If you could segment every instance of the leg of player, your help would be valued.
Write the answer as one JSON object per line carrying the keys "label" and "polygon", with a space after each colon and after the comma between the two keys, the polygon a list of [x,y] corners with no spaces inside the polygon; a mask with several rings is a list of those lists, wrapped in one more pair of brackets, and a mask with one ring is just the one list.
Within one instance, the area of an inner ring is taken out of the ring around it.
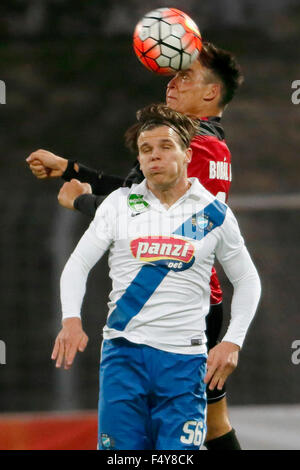
{"label": "leg of player", "polygon": [[208,404],[207,417],[207,432],[205,446],[208,450],[241,450],[240,444],[230,423],[228,415],[226,396],[224,397],[215,403]]}
{"label": "leg of player", "polygon": [[[207,430],[205,446],[208,450],[240,450],[241,448],[234,431],[231,426],[228,414],[226,396],[226,389],[224,385],[223,390],[210,390],[207,386]],[[219,304],[211,305],[209,314],[206,319],[207,329],[206,331],[208,343],[208,349],[213,348],[217,343],[221,330],[223,319],[223,310],[222,303]]]}
{"label": "leg of player", "polygon": [[102,345],[100,371],[100,388],[98,408],[98,450],[152,450],[152,443],[149,436],[149,417],[147,393],[147,378],[143,358],[143,347],[119,338],[111,340],[104,340]]}

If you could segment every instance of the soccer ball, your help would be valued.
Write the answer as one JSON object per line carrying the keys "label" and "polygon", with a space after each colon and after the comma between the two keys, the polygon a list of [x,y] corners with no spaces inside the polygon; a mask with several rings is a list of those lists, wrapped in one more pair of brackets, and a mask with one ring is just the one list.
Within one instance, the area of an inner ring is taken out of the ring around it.
{"label": "soccer ball", "polygon": [[187,69],[194,60],[196,60],[201,50],[202,44],[201,35],[197,26],[189,16],[180,10],[173,8],[160,8],[147,13],[137,24],[134,32],[133,41],[133,48],[138,58],[146,68],[158,74],[167,75],[173,74],[180,70]]}

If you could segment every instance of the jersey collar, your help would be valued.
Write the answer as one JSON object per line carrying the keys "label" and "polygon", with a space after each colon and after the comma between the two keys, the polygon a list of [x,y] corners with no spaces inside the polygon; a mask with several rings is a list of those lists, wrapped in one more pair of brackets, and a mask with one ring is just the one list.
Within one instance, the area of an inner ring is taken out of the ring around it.
{"label": "jersey collar", "polygon": [[[151,191],[147,186],[145,178],[140,184],[136,185],[132,185],[131,189],[130,194],[136,194],[143,195],[144,200],[153,207],[154,206],[163,207],[163,205],[160,201]],[[184,194],[172,207],[190,198],[194,200],[200,200],[204,192],[208,192],[200,183],[198,179],[199,178],[191,177],[187,179],[193,184],[191,186]]]}

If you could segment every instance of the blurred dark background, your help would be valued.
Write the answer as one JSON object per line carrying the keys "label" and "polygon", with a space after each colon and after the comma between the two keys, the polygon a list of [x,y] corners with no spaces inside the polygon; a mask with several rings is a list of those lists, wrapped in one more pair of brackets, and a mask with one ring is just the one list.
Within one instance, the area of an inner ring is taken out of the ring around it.
{"label": "blurred dark background", "polygon": [[[90,276],[83,311],[84,327],[90,338],[87,350],[77,358],[71,371],[57,371],[50,358],[54,339],[60,326],[59,278],[64,265],[88,223],[88,219],[78,213],[67,211],[57,206],[56,195],[62,181],[37,181],[25,165],[25,158],[35,149],[44,148],[114,174],[126,175],[133,159],[123,148],[123,132],[134,122],[136,110],[150,102],[163,101],[167,79],[151,74],[136,60],[131,45],[131,36],[136,23],[145,12],[157,7],[174,6],[190,14],[199,26],[203,37],[234,53],[241,64],[245,75],[245,84],[224,114],[223,123],[233,158],[232,201],[246,242],[261,275],[263,290],[261,303],[240,356],[240,365],[228,382],[230,404],[298,403],[300,394],[299,375],[300,367],[291,363],[291,343],[299,337],[299,206],[299,189],[300,107],[291,103],[292,81],[300,79],[299,56],[300,6],[297,0],[222,0],[148,1],[146,7],[139,1],[1,0],[0,31],[0,79],[6,83],[6,104],[0,106],[1,247],[1,270],[0,277],[1,301],[0,339],[6,342],[6,365],[0,365],[0,412],[94,409],[98,406],[98,368],[102,328],[107,314],[106,301],[110,287],[105,258],[94,269]],[[224,278],[226,311],[229,311],[231,290]],[[264,204],[264,196],[278,196],[278,204]],[[296,195],[294,205],[285,202],[289,193]],[[247,210],[242,204],[246,196],[250,198]]]}

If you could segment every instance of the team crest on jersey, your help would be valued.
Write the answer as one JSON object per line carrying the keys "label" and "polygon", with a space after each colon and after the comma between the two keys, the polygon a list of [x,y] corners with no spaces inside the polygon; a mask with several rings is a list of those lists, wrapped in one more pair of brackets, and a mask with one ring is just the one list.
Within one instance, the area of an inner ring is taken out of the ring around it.
{"label": "team crest on jersey", "polygon": [[108,434],[102,433],[101,434],[101,443],[103,448],[107,450],[111,449],[113,448],[115,444],[114,445],[114,440],[107,435]]}
{"label": "team crest on jersey", "polygon": [[194,230],[198,230],[202,231],[206,230],[208,232],[212,230],[214,224],[213,223],[206,214],[201,214],[200,216],[194,215],[192,216],[191,221],[192,226]]}
{"label": "team crest on jersey", "polygon": [[201,215],[196,218],[196,222],[198,226],[201,230],[203,230],[207,228],[209,224],[209,220],[208,216],[204,214],[205,215]]}
{"label": "team crest on jersey", "polygon": [[159,236],[161,237],[143,237],[131,241],[130,246],[133,256],[140,261],[142,261],[157,265],[164,266],[176,271],[180,271],[185,270],[191,267],[195,259],[194,255],[195,251],[194,245],[189,241],[187,241],[179,238]]}
{"label": "team crest on jersey", "polygon": [[131,210],[136,213],[140,213],[146,211],[151,206],[144,200],[144,196],[143,195],[135,194],[130,194],[128,198],[128,204]]}

